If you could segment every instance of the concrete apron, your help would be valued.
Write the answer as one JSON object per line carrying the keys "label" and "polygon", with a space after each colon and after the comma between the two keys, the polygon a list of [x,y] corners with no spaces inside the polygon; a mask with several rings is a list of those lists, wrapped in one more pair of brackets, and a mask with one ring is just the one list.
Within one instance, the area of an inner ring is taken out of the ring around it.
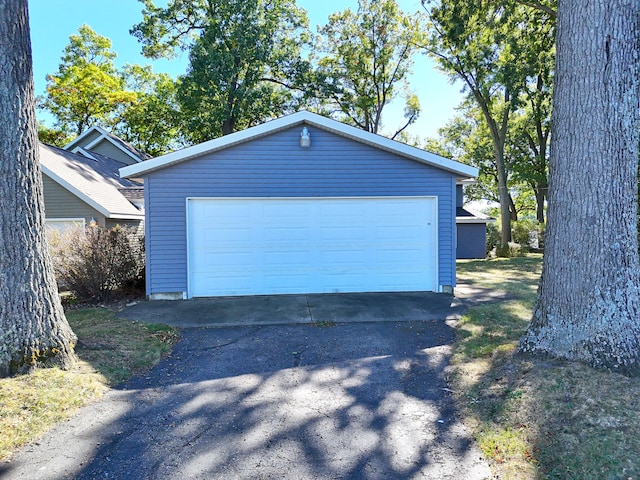
{"label": "concrete apron", "polygon": [[123,309],[117,316],[129,319],[152,323],[161,323],[183,328],[209,326],[213,327],[259,325],[378,322],[444,320],[458,318],[470,306],[509,299],[506,293],[462,285],[456,288],[455,295],[424,292],[361,293],[251,296],[218,297],[171,301],[145,301]]}

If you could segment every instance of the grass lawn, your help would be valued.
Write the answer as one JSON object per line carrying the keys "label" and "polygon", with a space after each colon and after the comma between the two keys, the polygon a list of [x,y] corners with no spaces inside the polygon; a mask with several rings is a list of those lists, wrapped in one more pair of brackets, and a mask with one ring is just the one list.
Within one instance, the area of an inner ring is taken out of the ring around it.
{"label": "grass lawn", "polygon": [[450,374],[457,400],[480,446],[492,463],[495,473],[504,479],[640,479],[640,378],[628,378],[618,374],[594,370],[581,364],[552,360],[525,358],[514,354],[519,339],[526,327],[531,315],[542,263],[541,255],[530,255],[524,258],[458,261],[458,281],[509,291],[517,297],[513,300],[471,309],[458,325],[458,334]]}
{"label": "grass lawn", "polygon": [[175,330],[167,326],[143,324],[117,318],[110,310],[103,308],[94,308],[67,312],[67,318],[78,339],[76,352],[81,361],[77,367],[69,371],[63,371],[57,368],[37,370],[32,374],[0,379],[0,460],[17,448],[38,438],[53,425],[69,417],[81,407],[100,398],[110,387],[122,382],[139,372],[149,368],[169,352],[177,337]]}

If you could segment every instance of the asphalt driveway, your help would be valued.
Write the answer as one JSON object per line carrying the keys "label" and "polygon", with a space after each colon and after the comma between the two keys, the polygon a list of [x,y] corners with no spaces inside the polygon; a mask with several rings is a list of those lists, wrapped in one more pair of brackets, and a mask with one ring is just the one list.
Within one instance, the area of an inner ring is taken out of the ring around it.
{"label": "asphalt driveway", "polygon": [[421,478],[444,479],[489,479],[489,468],[456,416],[445,378],[454,330],[445,319],[387,321],[359,323],[305,322],[298,324],[184,328],[172,355],[143,377],[136,378],[54,429],[40,441],[21,450],[11,460],[0,465],[0,476],[4,479],[114,478],[119,479],[230,478],[253,479],[390,479]]}

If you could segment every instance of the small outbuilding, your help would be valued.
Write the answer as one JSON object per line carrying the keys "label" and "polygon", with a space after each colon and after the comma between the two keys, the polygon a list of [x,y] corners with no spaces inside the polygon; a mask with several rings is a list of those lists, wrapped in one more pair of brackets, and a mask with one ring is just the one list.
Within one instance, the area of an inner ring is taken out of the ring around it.
{"label": "small outbuilding", "polygon": [[477,176],[477,169],[309,112],[299,112],[226,136],[120,169],[121,177],[144,178],[147,273],[147,293],[150,299],[175,299],[215,296],[308,293],[405,291],[451,291],[455,285],[456,235],[456,182]]}

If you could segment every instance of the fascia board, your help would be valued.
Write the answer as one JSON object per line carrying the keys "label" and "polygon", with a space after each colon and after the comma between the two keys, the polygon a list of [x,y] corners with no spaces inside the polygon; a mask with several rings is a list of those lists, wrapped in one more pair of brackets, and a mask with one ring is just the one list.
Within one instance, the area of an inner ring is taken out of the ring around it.
{"label": "fascia board", "polygon": [[372,146],[466,177],[474,177],[478,175],[478,169],[440,156],[342,123],[310,112],[303,111],[279,118],[251,128],[215,139],[152,159],[136,164],[121,168],[120,173],[121,177],[128,178],[146,174],[195,157],[229,147],[279,131],[300,123],[305,123]]}

